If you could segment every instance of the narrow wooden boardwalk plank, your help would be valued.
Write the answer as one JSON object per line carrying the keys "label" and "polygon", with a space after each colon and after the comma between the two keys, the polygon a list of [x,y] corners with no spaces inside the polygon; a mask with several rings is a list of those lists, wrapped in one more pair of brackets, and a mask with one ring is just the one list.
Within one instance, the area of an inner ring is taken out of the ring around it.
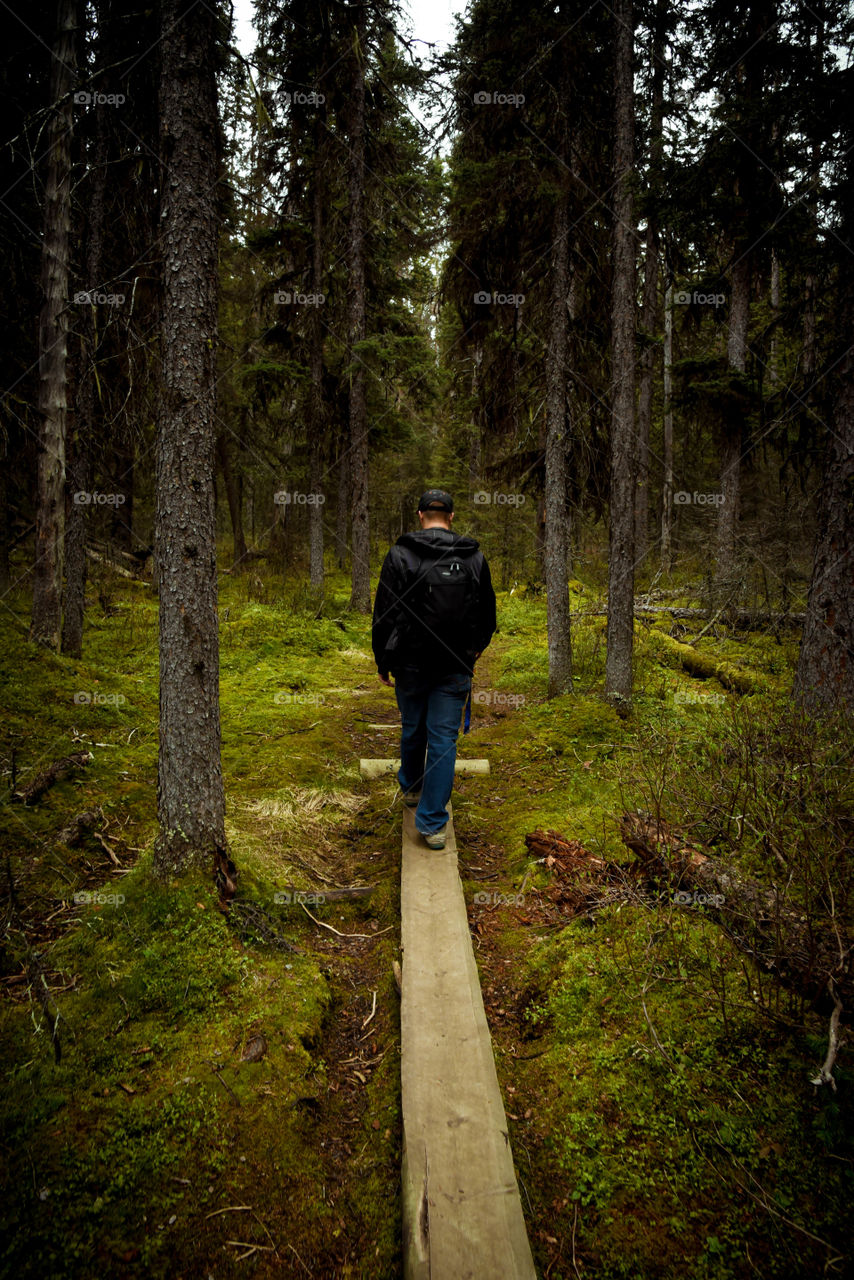
{"label": "narrow wooden boardwalk plank", "polygon": [[[364,778],[373,778],[388,774],[396,774],[400,768],[400,759],[360,759],[360,775]],[[487,775],[489,771],[489,764],[487,759],[457,759],[455,763],[455,773],[462,774]]]}
{"label": "narrow wooden boardwalk plank", "polygon": [[444,851],[429,850],[414,827],[414,810],[404,809],[401,895],[403,960],[401,1017],[402,1057],[404,1275],[410,1280],[535,1280],[536,1276],[522,1212],[505,1117],[472,947],[457,860],[452,817]]}

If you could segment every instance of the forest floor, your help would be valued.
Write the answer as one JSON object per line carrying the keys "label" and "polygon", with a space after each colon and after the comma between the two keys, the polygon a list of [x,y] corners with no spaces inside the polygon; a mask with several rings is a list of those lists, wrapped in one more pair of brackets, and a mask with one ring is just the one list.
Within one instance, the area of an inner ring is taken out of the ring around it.
{"label": "forest floor", "polygon": [[[358,759],[397,753],[397,714],[393,691],[379,684],[370,654],[370,620],[346,611],[346,582],[333,575],[320,619],[299,590],[258,569],[221,580],[222,727],[229,846],[240,876],[227,921],[202,874],[165,887],[150,875],[156,822],[157,606],[147,585],[94,581],[81,662],[37,651],[26,639],[27,599],[22,593],[1,616],[4,798],[0,812],[5,930],[2,955],[3,1273],[14,1277],[235,1276],[393,1277],[400,1275],[399,1007],[392,966],[399,953],[400,803],[394,778],[364,782]],[[672,644],[669,619],[637,624],[637,692],[631,717],[623,721],[603,702],[604,618],[575,620],[575,693],[546,701],[545,602],[523,589],[499,593],[499,631],[478,668],[471,730],[459,753],[490,758],[491,775],[457,779],[454,812],[464,889],[532,1248],[543,1277],[786,1278],[851,1274],[850,1205],[854,1188],[853,1073],[840,1055],[835,1093],[809,1083],[826,1053],[827,1022],[761,980],[702,906],[640,897],[587,912],[556,872],[528,856],[524,834],[553,828],[601,857],[628,862],[617,827],[625,808],[657,810],[751,874],[767,873],[768,849],[785,851],[796,887],[803,859],[821,855],[835,876],[836,836],[852,813],[850,743],[800,727],[785,703],[798,648],[796,634],[710,632],[696,646],[726,683],[689,676]],[[87,748],[93,761],[28,807],[11,796],[56,759]],[[374,886],[370,896],[349,900],[281,901],[293,886],[315,894],[350,885]],[[572,609],[580,614],[602,607],[601,583],[573,581]],[[96,812],[97,829],[72,848],[58,834],[82,811]],[[672,603],[698,603],[688,581]],[[797,803],[782,804],[783,784],[798,787]],[[58,1026],[58,1061],[44,1005]]]}

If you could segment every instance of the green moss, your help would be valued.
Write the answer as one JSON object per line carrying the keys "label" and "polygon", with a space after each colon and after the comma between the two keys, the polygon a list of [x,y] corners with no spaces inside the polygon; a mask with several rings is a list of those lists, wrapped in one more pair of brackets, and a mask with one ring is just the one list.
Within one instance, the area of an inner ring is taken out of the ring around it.
{"label": "green moss", "polygon": [[[88,615],[82,662],[47,654],[27,644],[25,598],[0,617],[4,768],[14,748],[19,787],[53,759],[86,745],[95,756],[88,769],[51,789],[34,809],[0,805],[0,831],[23,916],[70,921],[56,941],[39,944],[59,1018],[63,1060],[55,1063],[43,1010],[13,986],[0,1023],[7,1166],[3,1188],[4,1268],[28,1276],[242,1274],[301,1269],[287,1243],[314,1274],[394,1275],[399,1255],[400,1118],[397,999],[390,977],[398,916],[399,811],[390,808],[395,786],[361,781],[357,761],[377,748],[365,723],[395,716],[394,692],[379,685],[370,654],[370,618],[348,613],[344,575],[332,574],[323,606],[264,567],[220,580],[222,725],[229,844],[239,868],[240,899],[261,908],[296,952],[276,950],[250,927],[242,941],[219,913],[206,875],[164,887],[150,873],[155,820],[157,727],[156,603],[143,588],[117,585],[115,617]],[[604,699],[604,618],[574,616],[575,692],[547,701],[545,598],[523,590],[499,594],[499,632],[478,668],[472,729],[460,752],[491,759],[488,778],[458,778],[453,803],[464,872],[484,850],[492,889],[525,896],[525,908],[501,907],[492,936],[478,939],[477,961],[506,969],[526,992],[519,1038],[494,1037],[517,1165],[538,1265],[562,1274],[573,1274],[568,1241],[597,1275],[719,1279],[746,1274],[747,1251],[772,1277],[819,1275],[828,1259],[806,1231],[842,1247],[852,1168],[850,1080],[840,1058],[838,1095],[818,1095],[808,1081],[825,1052],[825,1025],[744,986],[743,959],[703,911],[638,901],[602,910],[591,922],[539,921],[536,909],[553,873],[530,860],[523,836],[537,828],[554,828],[603,856],[628,862],[617,828],[624,807],[652,807],[754,876],[768,876],[769,847],[799,861],[793,889],[807,902],[817,867],[838,887],[842,870],[831,857],[851,805],[844,741],[800,730],[783,712],[797,646],[761,634],[705,636],[686,667],[683,648],[656,628],[636,627],[636,694],[630,718],[620,719]],[[282,885],[316,886],[322,878],[375,883],[370,901],[318,905],[311,914],[340,931],[377,932],[376,943],[353,955],[300,909],[274,902]],[[93,838],[74,850],[57,844],[57,834],[76,812],[101,806],[120,869]],[[570,584],[574,615],[597,609],[605,591],[595,563]],[[369,1077],[347,1083],[339,1065],[373,1040],[379,1043]],[[14,928],[5,940],[4,975],[21,972],[26,947]],[[231,1239],[249,1239],[271,1251],[239,1264]],[[258,1063],[241,1062],[244,1045],[261,1031],[269,1048]],[[74,892],[95,888],[125,899],[73,905]],[[114,696],[75,704],[75,691]],[[378,1011],[363,1041],[373,990]],[[473,871],[465,892],[484,887]]]}
{"label": "green moss", "polygon": [[704,680],[715,679],[725,688],[741,693],[753,692],[765,683],[756,673],[752,673],[729,662],[721,661],[717,653],[702,651],[690,645],[679,643],[657,628],[652,628],[647,635],[647,644],[653,651],[671,665],[680,665],[692,675]]}

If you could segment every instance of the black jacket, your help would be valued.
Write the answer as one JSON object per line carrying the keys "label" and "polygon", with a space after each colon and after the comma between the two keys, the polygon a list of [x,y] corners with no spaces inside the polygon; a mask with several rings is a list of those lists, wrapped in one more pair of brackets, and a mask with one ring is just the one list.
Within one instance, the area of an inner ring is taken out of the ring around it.
{"label": "black jacket", "polygon": [[[472,674],[475,655],[487,646],[496,628],[496,601],[489,568],[476,540],[439,527],[403,534],[387,554],[383,564],[374,602],[372,641],[374,655],[379,673],[383,675],[403,669],[415,670],[428,675],[459,673]],[[421,559],[445,557],[451,550],[455,559],[471,558],[471,567],[477,583],[477,603],[475,617],[461,621],[459,645],[435,642],[425,650],[423,637],[419,633],[412,592],[415,576],[401,547]]]}

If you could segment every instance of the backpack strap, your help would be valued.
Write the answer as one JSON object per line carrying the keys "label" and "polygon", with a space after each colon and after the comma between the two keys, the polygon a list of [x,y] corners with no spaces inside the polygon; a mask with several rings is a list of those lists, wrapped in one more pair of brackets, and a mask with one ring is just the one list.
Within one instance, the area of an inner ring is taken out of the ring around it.
{"label": "backpack strap", "polygon": [[418,556],[416,552],[410,548],[398,543],[395,547],[402,557],[405,567],[415,574],[423,563],[422,558]]}

